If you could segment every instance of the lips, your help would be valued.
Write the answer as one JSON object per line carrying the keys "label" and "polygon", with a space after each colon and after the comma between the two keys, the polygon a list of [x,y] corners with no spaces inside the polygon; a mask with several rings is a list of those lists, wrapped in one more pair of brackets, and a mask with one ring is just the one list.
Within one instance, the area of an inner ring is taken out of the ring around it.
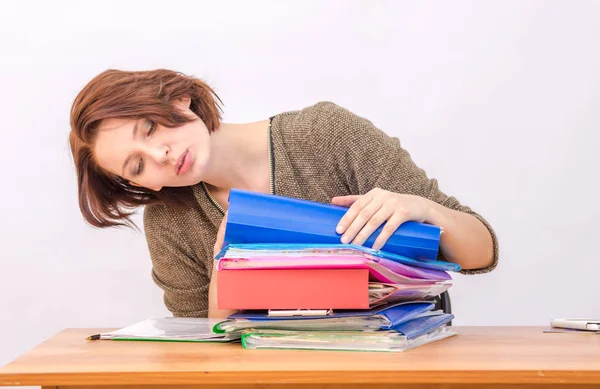
{"label": "lips", "polygon": [[175,166],[176,174],[179,175],[182,167],[184,163],[186,155],[187,155],[189,151],[187,149],[178,159]]}

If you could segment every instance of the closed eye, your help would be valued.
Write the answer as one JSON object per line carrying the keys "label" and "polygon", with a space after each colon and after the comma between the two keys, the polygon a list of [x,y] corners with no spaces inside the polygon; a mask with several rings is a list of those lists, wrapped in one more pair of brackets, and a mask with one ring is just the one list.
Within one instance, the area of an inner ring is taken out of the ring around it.
{"label": "closed eye", "polygon": [[[146,137],[148,137],[153,134],[156,129],[157,129],[157,125],[154,121],[148,120],[147,120],[150,124]],[[144,167],[144,162],[142,158],[140,158],[135,173],[136,176],[142,174]]]}
{"label": "closed eye", "polygon": [[141,174],[143,171],[144,163],[142,158],[139,159],[141,160],[139,160],[135,174],[136,176]]}
{"label": "closed eye", "polygon": [[147,137],[148,137],[156,130],[157,126],[158,125],[154,122],[149,120],[148,121],[150,124],[149,129],[147,133]]}

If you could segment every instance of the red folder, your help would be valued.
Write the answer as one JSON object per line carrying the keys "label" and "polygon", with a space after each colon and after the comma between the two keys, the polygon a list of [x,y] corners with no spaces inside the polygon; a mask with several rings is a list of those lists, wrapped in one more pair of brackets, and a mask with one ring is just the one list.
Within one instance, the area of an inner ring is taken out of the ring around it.
{"label": "red folder", "polygon": [[236,309],[241,310],[262,309],[369,309],[369,269],[241,269],[239,270],[217,270],[217,283],[218,309]]}

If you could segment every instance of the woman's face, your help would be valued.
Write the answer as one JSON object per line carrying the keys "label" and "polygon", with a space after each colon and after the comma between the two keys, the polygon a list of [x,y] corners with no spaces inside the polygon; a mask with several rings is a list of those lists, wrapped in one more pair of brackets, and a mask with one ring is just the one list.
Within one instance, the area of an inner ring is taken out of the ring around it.
{"label": "woman's face", "polygon": [[210,135],[205,123],[189,109],[189,99],[174,104],[196,119],[176,128],[167,128],[145,119],[132,120],[128,119],[106,119],[101,122],[93,151],[96,159],[100,167],[127,180],[132,184],[157,191],[165,187],[178,187],[195,185],[201,181],[210,156]]}

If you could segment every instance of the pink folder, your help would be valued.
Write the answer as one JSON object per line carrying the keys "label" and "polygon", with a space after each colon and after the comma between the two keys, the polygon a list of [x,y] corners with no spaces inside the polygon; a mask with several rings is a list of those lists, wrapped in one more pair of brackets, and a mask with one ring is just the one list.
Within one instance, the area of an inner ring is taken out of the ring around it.
{"label": "pink folder", "polygon": [[217,270],[217,285],[218,309],[244,309],[248,310],[259,309],[366,309],[370,306],[368,285],[369,269],[259,269]]}
{"label": "pink folder", "polygon": [[408,284],[415,283],[434,283],[452,278],[445,272],[440,272],[438,276],[427,274],[427,278],[419,277],[418,269],[414,271],[408,266],[384,259],[373,260],[359,255],[344,255],[326,256],[322,255],[310,256],[304,255],[300,256],[263,256],[247,258],[220,258],[217,268],[221,270],[244,269],[356,269],[368,269],[371,275],[371,279],[386,283]]}

